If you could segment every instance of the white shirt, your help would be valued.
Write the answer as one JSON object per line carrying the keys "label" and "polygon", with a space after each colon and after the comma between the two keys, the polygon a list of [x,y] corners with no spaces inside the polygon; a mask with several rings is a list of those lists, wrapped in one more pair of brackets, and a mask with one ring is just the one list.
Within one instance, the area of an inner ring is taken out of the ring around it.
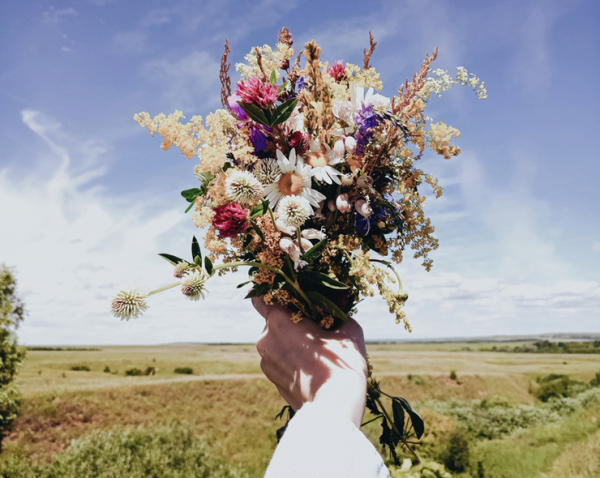
{"label": "white shirt", "polygon": [[325,410],[316,403],[306,402],[291,420],[272,458],[264,478],[390,478],[389,472],[377,450],[359,429],[350,420],[335,413],[335,411]]}

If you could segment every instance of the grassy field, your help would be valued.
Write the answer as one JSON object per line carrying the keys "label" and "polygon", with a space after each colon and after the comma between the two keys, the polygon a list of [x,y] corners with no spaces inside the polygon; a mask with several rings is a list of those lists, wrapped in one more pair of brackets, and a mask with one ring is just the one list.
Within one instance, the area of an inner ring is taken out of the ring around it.
{"label": "grassy field", "polygon": [[[35,462],[47,462],[68,447],[72,440],[83,438],[96,431],[111,430],[115,425],[148,427],[171,424],[176,420],[186,420],[204,437],[213,453],[241,466],[252,476],[261,476],[276,445],[275,431],[281,424],[273,419],[284,403],[274,388],[261,374],[258,355],[253,345],[174,345],[146,347],[102,347],[97,351],[29,351],[26,364],[17,378],[25,396],[22,411],[6,443],[5,457],[18,452],[27,454]],[[514,406],[535,404],[537,398],[531,393],[537,376],[550,373],[567,374],[574,380],[589,382],[600,368],[600,356],[568,354],[505,354],[478,351],[490,344],[411,344],[372,344],[367,347],[377,376],[386,390],[416,403],[428,400],[492,401],[501,399]],[[487,477],[529,476],[542,478],[543,472],[554,478],[569,466],[569,456],[590,454],[597,440],[600,412],[594,406],[545,429],[534,427],[513,436],[493,440],[472,442],[472,455],[488,465]],[[433,441],[456,428],[457,421],[429,411],[422,411],[431,432],[428,439]],[[505,474],[501,465],[508,459],[519,460],[529,467],[519,475]],[[157,374],[148,376],[125,376],[125,370],[135,367],[143,370],[153,366]],[[193,375],[174,374],[176,367],[191,367]],[[374,423],[365,430],[370,439],[377,440],[376,427]],[[87,366],[91,371],[71,371],[76,366]],[[457,375],[457,381],[448,378],[452,369]]]}

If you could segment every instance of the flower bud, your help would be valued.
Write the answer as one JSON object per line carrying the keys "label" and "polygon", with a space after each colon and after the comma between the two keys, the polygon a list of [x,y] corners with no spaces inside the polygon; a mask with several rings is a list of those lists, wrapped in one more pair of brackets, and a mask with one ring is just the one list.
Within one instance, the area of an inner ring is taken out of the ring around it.
{"label": "flower bud", "polygon": [[359,199],[361,200],[356,201],[355,205],[356,211],[364,217],[367,218],[371,216],[373,212],[373,211],[371,207],[364,199]]}
{"label": "flower bud", "polygon": [[288,253],[294,262],[298,262],[300,257],[300,252],[299,247],[289,238],[285,237],[280,240],[280,247],[284,252]]}
{"label": "flower bud", "polygon": [[308,228],[310,229],[306,229],[301,232],[302,237],[309,239],[323,240],[326,236],[326,234],[322,232],[312,228]]}
{"label": "flower bud", "polygon": [[344,139],[340,139],[335,143],[334,148],[334,157],[335,159],[339,159],[343,158],[345,152]]}
{"label": "flower bud", "polygon": [[348,194],[344,193],[338,196],[336,200],[336,205],[338,210],[343,214],[350,212],[352,210],[352,206],[349,201]]}
{"label": "flower bud", "polygon": [[[308,239],[302,238],[301,239],[302,248],[303,252],[305,252],[309,250],[309,249],[313,247],[313,245]],[[295,240],[294,244],[297,248],[298,246],[298,242],[296,241]]]}
{"label": "flower bud", "polygon": [[334,200],[329,200],[327,203],[328,208],[331,212],[335,211],[336,208],[336,204]]}
{"label": "flower bud", "polygon": [[294,227],[288,224],[284,221],[281,219],[276,219],[275,224],[276,222],[277,229],[281,232],[285,234],[292,235],[294,235],[296,231]]}
{"label": "flower bud", "polygon": [[357,186],[363,188],[369,188],[373,185],[373,180],[370,176],[366,175],[363,175],[358,178],[357,182]]}
{"label": "flower bud", "polygon": [[349,153],[353,153],[356,149],[357,143],[354,137],[350,136],[346,138],[345,139],[344,144],[347,152]]}

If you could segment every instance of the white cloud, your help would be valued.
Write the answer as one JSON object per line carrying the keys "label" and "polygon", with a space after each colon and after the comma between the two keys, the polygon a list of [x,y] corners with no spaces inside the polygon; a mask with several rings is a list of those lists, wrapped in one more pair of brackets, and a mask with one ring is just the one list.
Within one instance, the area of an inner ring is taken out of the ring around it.
{"label": "white cloud", "polygon": [[596,252],[599,252],[600,250],[600,241],[594,241],[592,245],[592,250]]}
{"label": "white cloud", "polygon": [[[218,95],[213,94],[219,90],[219,76],[220,62],[214,59],[207,51],[195,51],[177,61],[166,58],[150,61],[143,66],[143,74],[150,81],[160,84],[162,88],[162,92],[166,100],[172,105],[172,109],[176,109],[184,111],[197,111],[200,105],[204,108],[211,109],[220,104]],[[211,92],[210,96],[205,94]]]}
{"label": "white cloud", "polygon": [[139,32],[122,32],[124,33],[119,33],[114,36],[112,41],[115,46],[119,51],[123,51],[129,53],[138,53],[143,51],[145,47],[146,37],[145,33]]}
{"label": "white cloud", "polygon": [[63,9],[55,9],[52,5],[48,10],[43,12],[42,16],[45,21],[49,23],[58,23],[63,19],[69,17],[75,17],[79,15],[77,11],[71,7]]}
{"label": "white cloud", "polygon": [[[0,236],[1,261],[16,267],[21,292],[30,313],[19,331],[21,341],[28,344],[127,343],[162,343],[176,341],[195,341],[252,340],[262,329],[262,320],[242,298],[245,292],[234,287],[245,279],[244,273],[211,279],[207,301],[196,303],[189,302],[175,289],[149,298],[151,309],[138,321],[120,322],[109,314],[109,300],[117,283],[134,284],[154,288],[173,282],[171,266],[157,256],[157,252],[169,252],[187,258],[192,234],[200,233],[191,224],[190,217],[182,214],[179,198],[166,198],[158,191],[149,191],[142,199],[127,197],[111,197],[100,188],[90,186],[90,180],[99,178],[105,171],[97,166],[107,148],[101,149],[96,141],[80,141],[72,137],[53,119],[38,112],[27,110],[22,113],[24,123],[44,142],[44,148],[38,151],[40,165],[25,176],[17,176],[7,169],[0,170],[0,216],[2,225],[10,224]],[[85,168],[73,168],[71,162],[88,164]]]}

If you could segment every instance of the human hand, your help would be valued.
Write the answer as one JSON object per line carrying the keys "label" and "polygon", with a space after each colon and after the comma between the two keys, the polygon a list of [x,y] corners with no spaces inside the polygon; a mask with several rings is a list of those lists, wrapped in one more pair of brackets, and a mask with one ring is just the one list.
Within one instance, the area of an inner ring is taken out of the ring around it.
{"label": "human hand", "polygon": [[348,417],[359,429],[364,412],[367,382],[366,348],[362,328],[354,319],[332,331],[324,329],[316,323],[306,318],[295,324],[290,320],[291,311],[279,305],[267,305],[261,297],[252,299],[253,305],[266,320],[266,325],[256,345],[261,358],[261,367],[268,379],[275,384],[280,394],[296,412],[306,401],[318,402],[331,411]]}

